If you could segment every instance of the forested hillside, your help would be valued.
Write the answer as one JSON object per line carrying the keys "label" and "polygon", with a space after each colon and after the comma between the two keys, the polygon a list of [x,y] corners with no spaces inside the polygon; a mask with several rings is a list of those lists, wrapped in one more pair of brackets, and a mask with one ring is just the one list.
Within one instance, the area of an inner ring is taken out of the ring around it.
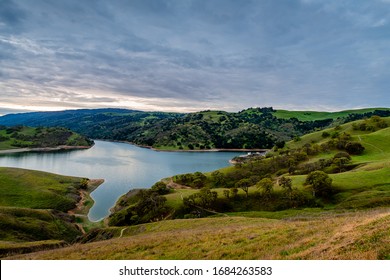
{"label": "forested hillside", "polygon": [[66,128],[53,127],[51,128],[37,127],[37,128],[21,126],[14,126],[10,127],[0,126],[0,150],[3,150],[19,148],[52,148],[62,146],[67,146],[90,147],[94,142],[86,137],[73,132]]}
{"label": "forested hillside", "polygon": [[381,116],[390,116],[389,109],[367,109],[334,113],[278,111],[271,108],[251,108],[235,113],[220,111],[206,111],[185,114],[158,112],[147,112],[119,109],[72,110],[57,112],[41,112],[18,114],[12,114],[0,117],[0,124],[9,126],[14,125],[65,127],[94,139],[99,139],[127,141],[140,145],[153,147],[159,149],[172,149],[195,150],[217,148],[253,149],[260,148],[271,148],[277,143],[287,141],[310,132],[354,120],[372,116],[373,114]]}

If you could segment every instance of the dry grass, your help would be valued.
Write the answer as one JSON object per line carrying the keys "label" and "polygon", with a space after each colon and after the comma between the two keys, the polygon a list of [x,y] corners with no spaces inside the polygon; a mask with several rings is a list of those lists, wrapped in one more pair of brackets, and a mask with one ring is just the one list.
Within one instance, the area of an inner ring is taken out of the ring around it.
{"label": "dry grass", "polygon": [[123,230],[123,237],[99,242],[73,246],[60,249],[13,257],[19,259],[386,259],[390,258],[390,210],[387,208],[367,211],[336,213],[329,213],[319,216],[303,216],[281,220],[257,218],[231,217],[165,221],[151,224],[129,227]]}

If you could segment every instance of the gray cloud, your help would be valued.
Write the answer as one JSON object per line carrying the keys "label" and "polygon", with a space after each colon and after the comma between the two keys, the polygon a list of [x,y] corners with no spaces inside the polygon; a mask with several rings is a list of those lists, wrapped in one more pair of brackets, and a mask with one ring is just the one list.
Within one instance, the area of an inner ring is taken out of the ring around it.
{"label": "gray cloud", "polygon": [[11,31],[15,32],[21,30],[19,30],[23,22],[26,18],[26,12],[17,5],[18,4],[11,0],[4,0],[0,1],[0,30],[5,31]]}
{"label": "gray cloud", "polygon": [[390,59],[390,5],[384,1],[324,1],[318,0],[284,1],[205,1],[201,0],[131,1],[0,1],[0,70],[0,107],[38,109],[38,105],[56,108],[98,107],[117,106],[180,111],[214,108],[238,110],[251,106],[270,106],[292,109],[321,109],[332,110],[366,106],[389,106],[388,88]]}

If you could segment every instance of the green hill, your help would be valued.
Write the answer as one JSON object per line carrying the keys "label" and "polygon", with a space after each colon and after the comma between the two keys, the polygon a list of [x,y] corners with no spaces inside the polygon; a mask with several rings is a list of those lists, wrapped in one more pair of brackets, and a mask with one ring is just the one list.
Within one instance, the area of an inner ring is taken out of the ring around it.
{"label": "green hill", "polygon": [[295,111],[276,110],[270,108],[251,108],[236,112],[214,111],[210,110],[185,114],[157,112],[147,112],[119,109],[72,110],[56,112],[38,112],[19,114],[11,114],[0,117],[0,124],[9,126],[20,125],[32,126],[65,127],[94,139],[120,140],[164,150],[199,150],[216,148],[221,149],[254,149],[271,148],[278,142],[287,141],[314,131],[374,115],[390,116],[390,110],[386,108],[372,108],[331,113],[325,112]]}
{"label": "green hill", "polygon": [[[177,175],[154,185],[151,190],[135,191],[124,196],[118,201],[115,212],[109,219],[108,223],[117,225],[93,230],[82,238],[84,244],[14,257],[30,259],[390,259],[390,161],[390,118],[372,117],[309,134],[288,143],[282,148],[276,148],[265,156],[256,155],[242,159],[235,166],[204,174],[198,173]],[[332,180],[331,190],[323,195],[313,195],[313,186],[305,184],[309,174],[319,170],[325,172]],[[291,190],[284,188],[280,182],[282,177],[291,179]],[[268,192],[263,185],[263,178],[270,178],[273,186]],[[237,187],[237,194],[231,191]],[[357,146],[349,143],[360,143]],[[358,149],[361,144],[364,150]]]}
{"label": "green hill", "polygon": [[302,214],[298,212],[284,219],[274,219],[239,217],[224,217],[165,221],[128,227],[114,228],[107,229],[113,239],[24,255],[13,256],[14,259],[153,259],[161,260],[170,259],[200,259],[219,260],[228,259],[232,260],[243,259],[357,259],[390,259],[390,237],[389,230],[390,214],[387,208],[375,210],[352,212],[331,212],[312,214]]}
{"label": "green hill", "polygon": [[4,207],[16,207],[38,209],[53,209],[64,212],[74,208],[79,198],[79,191],[81,187],[81,178],[75,178],[38,171],[28,170],[13,168],[0,167],[0,188],[1,190],[0,205]]}
{"label": "green hill", "polygon": [[76,220],[74,215],[69,215],[68,211],[74,209],[81,198],[81,192],[87,192],[87,180],[80,178],[57,175],[44,172],[12,168],[0,167],[0,256],[23,252],[30,252],[36,250],[41,250],[46,248],[61,247],[74,240],[82,234],[80,227],[76,227]]}
{"label": "green hill", "polygon": [[278,118],[287,119],[292,118],[296,118],[301,121],[309,121],[329,119],[345,118],[352,114],[361,114],[370,113],[376,110],[385,111],[390,110],[387,108],[364,108],[366,109],[344,110],[346,111],[333,112],[311,111],[295,111],[281,110],[277,110],[273,115]]}
{"label": "green hill", "polygon": [[40,127],[36,128],[21,126],[16,126],[8,127],[0,126],[0,150],[4,150],[22,148],[53,148],[61,146],[84,147],[90,147],[93,143],[93,141],[85,137],[64,128],[46,128]]}

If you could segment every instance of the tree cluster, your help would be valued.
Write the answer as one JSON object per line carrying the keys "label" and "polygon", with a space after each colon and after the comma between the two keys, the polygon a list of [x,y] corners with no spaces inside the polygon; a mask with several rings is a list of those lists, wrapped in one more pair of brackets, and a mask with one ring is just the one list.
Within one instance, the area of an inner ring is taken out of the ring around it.
{"label": "tree cluster", "polygon": [[358,122],[352,124],[353,130],[366,131],[374,132],[375,131],[388,127],[388,125],[386,121],[380,117],[376,115],[375,115],[368,119]]}
{"label": "tree cluster", "polygon": [[12,127],[4,128],[3,131],[5,130],[5,134],[1,137],[0,141],[6,141],[10,140],[12,146],[17,147],[28,147],[32,148],[39,147],[54,147],[62,145],[79,146],[89,146],[93,144],[93,141],[81,135],[77,135],[73,132],[66,128],[55,127],[51,128],[45,128],[41,127],[35,128],[29,128],[21,126]]}
{"label": "tree cluster", "polygon": [[184,198],[183,200],[183,204],[186,209],[186,212],[193,213],[191,214],[199,216],[204,212],[209,212],[214,210],[216,205],[216,203],[218,196],[217,192],[211,190],[210,188],[204,187],[198,192],[189,196]]}
{"label": "tree cluster", "polygon": [[132,225],[151,222],[158,221],[162,219],[169,213],[170,209],[165,205],[166,201],[166,198],[158,193],[159,192],[148,188],[148,190],[139,190],[136,195],[126,202],[122,200],[123,208],[113,213],[109,216],[109,226],[117,226]]}
{"label": "tree cluster", "polygon": [[199,172],[194,172],[196,173],[188,173],[174,176],[173,179],[174,182],[183,185],[188,186],[199,189],[205,186],[206,182],[207,182],[207,178],[203,173]]}

